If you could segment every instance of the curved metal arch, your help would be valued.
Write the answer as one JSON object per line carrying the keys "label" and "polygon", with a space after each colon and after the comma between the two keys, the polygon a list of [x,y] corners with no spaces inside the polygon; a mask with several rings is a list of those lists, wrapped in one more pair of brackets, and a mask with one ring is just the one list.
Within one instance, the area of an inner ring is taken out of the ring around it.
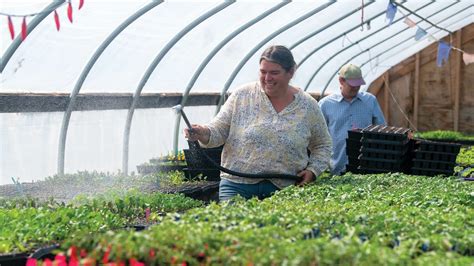
{"label": "curved metal arch", "polygon": [[153,72],[164,57],[173,46],[185,35],[195,27],[210,17],[224,9],[235,2],[237,0],[225,0],[225,1],[207,12],[200,16],[189,24],[173,37],[160,52],[154,59],[147,69],[142,77],[136,90],[134,93],[132,103],[128,111],[127,118],[124,130],[123,142],[122,165],[122,172],[127,175],[128,171],[128,165],[129,143],[130,132],[131,124],[134,112],[140,96],[142,90]]}
{"label": "curved metal arch", "polygon": [[[341,67],[351,61],[358,56],[368,51],[375,46],[375,45],[355,55],[348,60],[344,63],[339,66],[339,67],[328,80],[323,91],[324,92],[327,88],[332,80],[338,72],[340,68]],[[393,48],[398,46],[404,43],[413,38],[413,36],[410,37],[405,39],[399,42],[387,49],[378,54],[365,62],[360,66],[361,68],[372,60],[389,51]],[[453,17],[451,13],[449,16],[444,19],[443,19],[437,23],[443,22]],[[456,21],[457,22],[451,23],[453,24],[466,18],[470,16],[466,16],[461,19]],[[456,15],[462,12],[468,10],[466,9],[465,9],[460,12],[456,14]],[[434,27],[433,26],[429,27],[425,29],[427,30]],[[474,5],[470,5],[469,7],[473,7]],[[441,10],[440,12],[444,11],[445,10]],[[389,39],[389,38],[385,40],[383,41],[385,41]],[[377,44],[377,45],[381,43],[381,42]],[[439,13],[438,11],[436,14]],[[393,36],[389,37],[392,38]],[[438,30],[441,31],[443,30]]]}
{"label": "curved metal arch", "polygon": [[328,7],[336,2],[335,0],[331,0],[326,3],[314,9],[302,16],[287,24],[271,34],[265,38],[259,43],[245,56],[234,70],[225,84],[223,89],[221,93],[219,102],[216,108],[216,113],[218,113],[222,104],[223,104],[225,94],[236,76],[240,71],[241,69],[250,58],[252,56],[256,53],[258,49],[259,49],[270,40],[284,31],[294,26],[304,20],[310,17]]}
{"label": "curved metal arch", "polygon": [[[292,45],[288,47],[291,50],[297,47],[298,46],[302,43],[313,37],[323,31],[336,24],[350,16],[359,11],[363,8],[362,7],[358,7],[358,8],[354,10],[335,20],[321,28],[309,34],[296,42]],[[376,0],[371,0],[369,3],[365,4],[364,8],[376,2],[374,1]]]}
{"label": "curved metal arch", "polygon": [[[308,81],[305,86],[304,89],[306,91],[311,83],[322,68],[330,61],[341,53],[365,40],[370,37],[385,29],[389,27],[391,25],[384,25],[386,26],[382,27],[368,35],[363,37],[363,39],[357,41],[348,46],[347,46],[335,53],[321,64],[318,68],[313,74]],[[421,7],[414,11],[418,11],[434,3],[434,1],[432,1]],[[402,20],[403,18],[404,17],[394,20],[392,24]],[[451,6],[456,4],[459,2],[455,2],[448,6],[447,8],[451,7]],[[403,32],[404,30],[394,34],[397,35]],[[323,90],[320,95],[321,98],[324,92]],[[388,38],[389,39],[395,35],[393,35]]]}
{"label": "curved metal arch", "polygon": [[[198,78],[204,69],[213,57],[231,40],[236,36],[251,26],[255,24],[264,18],[278,10],[282,7],[290,3],[290,0],[284,0],[279,4],[271,8],[248,22],[241,26],[226,37],[211,51],[201,63],[186,87],[183,97],[181,101],[181,106],[185,106],[189,93]],[[174,153],[177,154],[178,146],[178,142],[179,130],[181,118],[181,113],[178,113],[175,122],[174,132],[173,147]]]}
{"label": "curved metal arch", "polygon": [[[357,24],[357,25],[349,29],[333,38],[332,39],[317,47],[306,55],[299,63],[299,67],[301,67],[301,65],[305,63],[305,61],[315,53],[329,44],[343,36],[349,32],[350,32],[359,27],[360,27],[360,24]],[[372,20],[386,13],[385,11],[382,11],[373,16],[366,20]],[[405,2],[406,0],[402,1]],[[305,90],[306,92],[306,87]]]}
{"label": "curved metal arch", "polygon": [[90,71],[98,59],[113,40],[125,29],[132,23],[146,13],[155,7],[163,2],[162,0],[155,0],[153,1],[137,11],[118,26],[102,43],[97,49],[84,68],[81,73],[78,80],[75,85],[73,90],[71,93],[68,105],[63,117],[61,128],[58,150],[58,158],[57,171],[60,175],[64,174],[65,154],[65,150],[68,127],[71,115],[76,103],[77,96],[82,86]]}
{"label": "curved metal arch", "polygon": [[[65,0],[59,0],[53,2],[46,7],[28,23],[28,31],[31,32],[52,12],[61,5],[65,3]],[[1,58],[0,71],[1,74],[15,52],[18,48],[22,42],[21,37],[17,36],[7,49],[4,54]]]}

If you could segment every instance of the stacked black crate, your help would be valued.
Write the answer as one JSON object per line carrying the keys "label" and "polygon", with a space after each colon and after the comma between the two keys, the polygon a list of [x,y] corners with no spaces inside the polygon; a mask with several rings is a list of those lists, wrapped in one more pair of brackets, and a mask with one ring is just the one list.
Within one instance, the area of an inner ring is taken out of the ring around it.
{"label": "stacked black crate", "polygon": [[359,169],[360,164],[359,160],[361,144],[362,133],[362,129],[353,129],[349,131],[348,132],[348,137],[346,140],[346,153],[348,157],[348,163],[346,166],[346,172],[359,173]]}
{"label": "stacked black crate", "polygon": [[411,170],[412,174],[429,176],[442,175],[450,176],[453,175],[456,162],[456,158],[460,150],[461,146],[460,144],[452,143],[446,143],[422,140],[416,141],[416,148],[414,152],[413,166]]}
{"label": "stacked black crate", "polygon": [[381,125],[372,125],[362,130],[361,149],[361,155],[359,156],[360,164],[359,170],[364,173],[377,173],[398,172],[409,173],[411,167],[412,151],[413,142],[409,138],[410,129],[406,128],[385,126]]}

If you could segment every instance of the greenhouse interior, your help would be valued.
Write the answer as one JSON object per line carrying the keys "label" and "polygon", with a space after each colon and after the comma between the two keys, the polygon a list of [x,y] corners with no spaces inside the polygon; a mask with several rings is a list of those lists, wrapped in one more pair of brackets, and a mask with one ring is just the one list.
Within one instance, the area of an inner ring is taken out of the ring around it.
{"label": "greenhouse interior", "polygon": [[405,265],[474,265],[474,47],[474,2],[470,0],[294,0],[165,0],[1,0],[0,7],[0,265]]}

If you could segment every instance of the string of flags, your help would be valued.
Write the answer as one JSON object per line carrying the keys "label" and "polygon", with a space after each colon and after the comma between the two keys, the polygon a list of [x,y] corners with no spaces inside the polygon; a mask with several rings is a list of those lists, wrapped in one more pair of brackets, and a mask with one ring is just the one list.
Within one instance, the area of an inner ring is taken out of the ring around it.
{"label": "string of flags", "polygon": [[444,63],[448,61],[451,50],[455,50],[463,54],[463,60],[466,65],[474,63],[474,55],[466,52],[459,48],[452,46],[452,44],[437,39],[432,35],[430,34],[424,29],[419,26],[411,19],[400,10],[397,10],[397,6],[399,6],[416,16],[427,22],[433,26],[437,28],[445,31],[450,34],[454,34],[452,32],[446,29],[440,27],[434,24],[418,15],[414,12],[409,10],[402,5],[391,0],[390,0],[387,7],[386,14],[386,18],[390,26],[392,23],[397,12],[398,11],[405,17],[404,22],[409,28],[417,28],[414,38],[417,42],[426,36],[432,41],[438,41],[437,60],[437,66],[442,67]]}
{"label": "string of flags", "polygon": [[[12,18],[17,17],[23,18],[22,19],[20,31],[21,40],[24,41],[28,35],[28,31],[27,18],[29,17],[33,17],[40,14],[49,13],[53,10],[45,10],[35,13],[17,15],[19,14],[11,14],[0,12],[0,15],[7,17],[7,23],[11,39],[14,40],[16,35],[13,20]],[[67,3],[67,17],[71,24],[73,21],[73,7],[71,1],[72,0],[68,0],[59,6],[54,8],[54,12],[53,13],[54,23],[57,31],[60,31],[61,24],[57,10],[61,6]],[[79,0],[78,7],[78,11],[82,8],[84,4],[84,0]]]}

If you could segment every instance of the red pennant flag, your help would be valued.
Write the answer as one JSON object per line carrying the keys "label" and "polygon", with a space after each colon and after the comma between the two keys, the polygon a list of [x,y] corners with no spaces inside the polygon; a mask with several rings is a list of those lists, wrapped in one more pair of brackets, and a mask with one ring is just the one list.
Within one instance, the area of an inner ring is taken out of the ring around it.
{"label": "red pennant flag", "polygon": [[79,11],[83,6],[84,2],[84,0],[80,0],[79,3],[79,8],[78,6]]}
{"label": "red pennant flag", "polygon": [[54,18],[56,26],[57,31],[61,30],[60,29],[60,22],[58,14],[56,10],[54,12]]}
{"label": "red pennant flag", "polygon": [[69,2],[67,11],[67,15],[70,22],[73,23],[73,11],[71,2]]}
{"label": "red pennant flag", "polygon": [[14,26],[12,20],[10,16],[8,16],[8,24],[11,37],[12,41],[14,39],[15,35]]}
{"label": "red pennant flag", "polygon": [[23,20],[21,30],[21,34],[22,40],[25,40],[27,36],[27,30],[26,17],[24,17]]}

